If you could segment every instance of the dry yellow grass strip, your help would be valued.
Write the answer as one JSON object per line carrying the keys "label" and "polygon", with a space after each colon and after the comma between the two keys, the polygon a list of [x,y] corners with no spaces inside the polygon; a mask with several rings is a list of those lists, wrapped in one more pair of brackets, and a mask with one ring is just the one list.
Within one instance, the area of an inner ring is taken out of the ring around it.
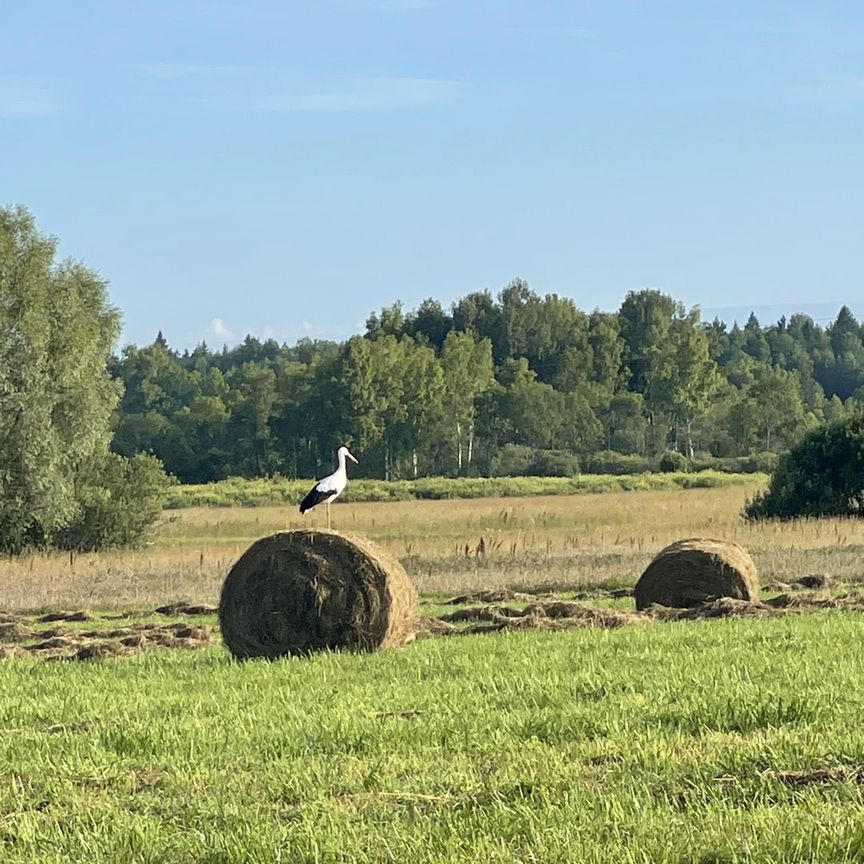
{"label": "dry yellow grass strip", "polygon": [[[335,528],[365,535],[399,558],[421,592],[454,594],[479,588],[581,586],[605,583],[633,585],[658,550],[681,537],[708,535],[740,543],[752,554],[764,583],[787,582],[806,574],[825,573],[842,582],[862,579],[860,562],[864,541],[864,520],[828,520],[775,524],[747,524],[740,517],[741,507],[756,487],[544,497],[391,503],[340,504],[333,508]],[[0,606],[10,609],[152,606],[180,599],[215,604],[228,569],[253,541],[276,530],[322,525],[316,514],[304,520],[294,508],[200,508],[168,513],[153,547],[145,551],[80,555],[40,555],[4,560],[0,573]]]}

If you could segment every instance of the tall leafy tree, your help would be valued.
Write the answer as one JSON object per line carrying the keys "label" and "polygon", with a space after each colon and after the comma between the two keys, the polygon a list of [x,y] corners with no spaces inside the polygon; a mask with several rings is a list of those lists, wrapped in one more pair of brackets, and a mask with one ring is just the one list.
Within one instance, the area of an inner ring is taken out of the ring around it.
{"label": "tall leafy tree", "polygon": [[456,331],[471,331],[479,340],[488,339],[493,350],[493,355],[496,363],[503,362],[507,350],[502,309],[488,290],[469,294],[455,302],[452,309],[453,327]]}
{"label": "tall leafy tree", "polygon": [[397,442],[396,433],[407,417],[407,396],[405,392],[404,361],[407,351],[406,342],[391,335],[385,335],[372,341],[356,338],[349,340],[342,358],[340,379],[345,393],[346,406],[351,415],[354,434],[361,450],[379,445],[382,455],[382,466],[385,479],[390,479],[393,471],[394,446]]}
{"label": "tall leafy tree", "polygon": [[847,306],[843,306],[835,320],[828,329],[827,334],[830,340],[833,356],[832,362],[826,376],[827,390],[843,399],[848,399],[864,382],[864,348],[858,323]]}
{"label": "tall leafy tree", "polygon": [[[109,375],[108,364],[120,327],[120,315],[108,302],[106,284],[96,273],[73,261],[55,262],[56,240],[39,235],[32,217],[24,208],[0,209],[0,547],[15,551],[29,544],[55,543],[85,515],[84,501],[110,494],[109,453],[112,415],[119,401],[123,387]],[[104,528],[96,530],[92,545],[111,542]],[[125,470],[123,462],[116,472],[121,477]],[[103,479],[108,486],[97,488]]]}
{"label": "tall leafy tree", "polygon": [[596,310],[590,315],[588,336],[591,349],[592,364],[591,379],[596,394],[595,402],[607,402],[622,383],[624,377],[622,368],[625,344],[621,334],[621,323],[618,315],[601,312]]}
{"label": "tall leafy tree", "polygon": [[624,363],[629,373],[629,388],[644,395],[650,406],[652,386],[660,379],[668,377],[668,368],[672,362],[669,336],[673,319],[683,313],[683,307],[667,295],[651,288],[635,292],[629,292],[618,312],[624,346]]}
{"label": "tall leafy tree", "polygon": [[503,346],[503,354],[501,359],[525,356],[532,344],[532,328],[536,321],[541,300],[524,280],[516,279],[499,292],[499,302],[501,310]]}
{"label": "tall leafy tree", "polygon": [[418,341],[431,346],[436,352],[440,352],[447,334],[453,328],[453,321],[451,316],[444,312],[440,302],[432,298],[426,298],[419,306],[416,311],[406,317],[404,330],[406,334]]}
{"label": "tall leafy tree", "polygon": [[788,445],[803,430],[806,414],[802,398],[798,377],[794,374],[781,369],[760,367],[755,381],[748,387],[745,398],[755,406],[754,419],[760,442],[764,450],[770,450],[774,447]]}
{"label": "tall leafy tree", "polygon": [[565,396],[550,385],[538,381],[525,358],[507,360],[499,374],[499,386],[494,392],[494,401],[488,403],[485,424],[497,440],[498,445],[509,444],[529,445],[541,448],[554,448],[561,442],[563,430],[567,421]]}
{"label": "tall leafy tree", "polygon": [[477,340],[472,332],[451,331],[445,340],[442,355],[444,382],[443,406],[445,416],[450,425],[455,451],[457,473],[463,473],[464,468],[472,464],[474,452],[475,426],[479,399],[494,385],[494,370],[491,341],[487,339]]}
{"label": "tall leafy tree", "polygon": [[416,344],[408,339],[405,343],[406,352],[403,365],[400,371],[404,382],[404,392],[410,395],[406,400],[401,439],[401,443],[410,460],[412,478],[418,478],[420,471],[420,452],[427,454],[427,464],[432,461],[434,450],[432,442],[435,431],[444,425],[444,397],[446,385],[442,365],[433,349],[424,344]]}
{"label": "tall leafy tree", "polygon": [[639,393],[624,391],[613,396],[599,411],[599,418],[602,424],[605,441],[605,449],[631,454],[639,454],[644,455],[647,451],[647,443],[649,439],[649,426],[645,410],[644,397]]}
{"label": "tall leafy tree", "polygon": [[231,388],[232,400],[230,431],[238,445],[236,452],[238,457],[237,468],[238,473],[251,473],[257,476],[273,473],[279,466],[280,459],[270,446],[272,432],[271,423],[276,403],[276,375],[269,365],[253,362],[247,362],[230,370],[226,378]]}
{"label": "tall leafy tree", "polygon": [[676,439],[679,428],[685,429],[687,454],[692,458],[694,454],[693,423],[703,416],[723,390],[725,383],[712,356],[709,330],[699,325],[699,313],[697,308],[677,319],[672,324],[672,335],[675,352],[669,391],[671,412],[675,419]]}
{"label": "tall leafy tree", "polygon": [[743,348],[744,352],[758,361],[770,362],[771,358],[771,352],[769,343],[755,314],[752,311],[744,328],[744,343]]}
{"label": "tall leafy tree", "polygon": [[379,313],[373,312],[366,321],[366,336],[372,340],[387,336],[401,337],[405,331],[406,318],[401,301],[397,300],[391,306],[382,308]]}

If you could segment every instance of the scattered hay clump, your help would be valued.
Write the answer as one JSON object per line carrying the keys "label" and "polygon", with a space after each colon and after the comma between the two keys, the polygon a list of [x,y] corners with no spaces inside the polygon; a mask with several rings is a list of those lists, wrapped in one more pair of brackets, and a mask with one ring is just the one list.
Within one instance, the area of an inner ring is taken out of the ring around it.
{"label": "scattered hay clump", "polygon": [[82,610],[77,611],[61,611],[45,614],[36,620],[41,623],[60,622],[60,621],[73,622],[83,622],[93,620],[93,616]]}
{"label": "scattered hay clump", "polygon": [[812,590],[829,589],[836,587],[836,582],[832,577],[822,574],[813,574],[804,576],[795,581],[793,585],[798,588],[808,589]]}
{"label": "scattered hay clump", "polygon": [[864,612],[864,593],[857,591],[850,591],[836,596],[828,596],[812,592],[799,592],[782,594],[766,601],[767,605],[777,609],[797,610],[801,611],[810,610],[835,609],[848,612]]}
{"label": "scattered hay clump", "polygon": [[5,623],[0,623],[0,643],[19,643],[36,637],[37,633],[31,628],[16,621]]}
{"label": "scattered hay clump", "polygon": [[210,631],[207,627],[195,626],[173,625],[168,628],[176,638],[190,640],[205,643],[210,641]]}
{"label": "scattered hay clump", "polygon": [[18,645],[0,645],[0,660],[12,659],[27,656],[27,650]]}
{"label": "scattered hay clump", "polygon": [[717,618],[745,617],[750,618],[765,618],[782,616],[784,612],[778,607],[770,603],[754,602],[724,597],[699,606],[684,608],[675,608],[655,604],[648,608],[645,614],[659,621],[699,620]]}
{"label": "scattered hay clump", "polygon": [[524,601],[529,602],[536,599],[536,595],[518,592],[503,588],[505,589],[487,590],[459,595],[446,601],[445,605],[456,605],[479,604],[501,603],[507,601]]}
{"label": "scattered hay clump", "polygon": [[515,618],[522,617],[526,614],[524,610],[507,606],[495,604],[458,609],[453,612],[439,616],[438,621],[450,624],[462,622],[491,621],[497,622],[503,618]]}
{"label": "scattered hay clump", "polygon": [[692,538],[675,542],[662,550],[651,562],[638,581],[634,592],[637,610],[644,610],[655,604],[675,608],[689,608],[701,606],[725,597],[753,602],[758,601],[759,589],[757,569],[748,552],[738,544],[708,538]]}
{"label": "scattered hay clump", "polygon": [[648,623],[645,617],[626,610],[587,605],[575,602],[565,601],[547,601],[534,604],[526,609],[526,614],[556,620],[565,620],[571,622],[582,622],[585,626],[612,629],[632,625],[640,625]]}
{"label": "scattered hay clump", "polygon": [[190,617],[211,615],[218,613],[218,608],[200,604],[193,604],[185,602],[177,602],[157,607],[154,611],[159,614],[172,617],[182,616],[190,616]]}
{"label": "scattered hay clump", "polygon": [[52,637],[28,646],[27,650],[32,652],[51,651],[61,651],[76,647],[77,643],[67,638],[59,637]]}
{"label": "scattered hay clump", "polygon": [[[615,629],[623,626],[648,624],[652,619],[643,615],[618,609],[595,607],[563,600],[547,600],[535,602],[523,609],[500,605],[492,605],[460,609],[437,618],[424,620],[425,634],[448,636],[498,632],[502,630],[544,630],[548,631],[591,628]],[[470,626],[460,629],[454,624],[470,622]]]}
{"label": "scattered hay clump", "polygon": [[332,649],[365,651],[405,645],[415,637],[419,604],[417,594],[400,563],[363,538],[325,530],[294,530],[266,537],[253,544],[231,569],[223,586],[219,608],[219,619],[224,642],[235,658],[302,656],[318,651]]}
{"label": "scattered hay clump", "polygon": [[127,648],[122,643],[106,640],[101,640],[80,646],[75,653],[68,658],[73,661],[86,661],[99,660],[111,657],[121,656],[127,653]]}

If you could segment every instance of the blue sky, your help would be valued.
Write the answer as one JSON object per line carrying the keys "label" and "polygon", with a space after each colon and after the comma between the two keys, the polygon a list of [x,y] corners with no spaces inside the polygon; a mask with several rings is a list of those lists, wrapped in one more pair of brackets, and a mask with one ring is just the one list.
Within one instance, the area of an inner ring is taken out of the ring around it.
{"label": "blue sky", "polygon": [[864,51],[864,4],[853,2],[726,2],[435,0],[152,0],[137,4],[98,0],[4,0],[0,37],[0,202],[28,205],[43,230],[61,237],[61,252],[83,260],[110,280],[112,300],[125,312],[125,339],[147,343],[160,327],[177,347],[230,342],[248,332],[292,342],[302,335],[339,339],[359,329],[370,311],[400,298],[410,307],[431,294],[447,303],[471,290],[499,288],[518,275],[538,291],[570,295],[582,308],[616,309],[627,291],[651,285],[707,309],[864,304]]}

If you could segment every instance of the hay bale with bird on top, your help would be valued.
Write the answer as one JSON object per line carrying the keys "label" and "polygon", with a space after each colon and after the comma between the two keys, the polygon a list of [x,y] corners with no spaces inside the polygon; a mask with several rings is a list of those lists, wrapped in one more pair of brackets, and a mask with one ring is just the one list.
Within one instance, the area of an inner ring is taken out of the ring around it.
{"label": "hay bale with bird on top", "polygon": [[756,566],[748,552],[738,544],[709,538],[690,538],[673,543],[659,552],[637,582],[634,593],[637,610],[643,610],[654,604],[677,608],[692,608],[725,597],[749,601],[758,601],[759,586]]}
{"label": "hay bale with bird on top", "polygon": [[223,585],[219,607],[219,619],[225,645],[236,658],[303,656],[322,650],[368,651],[405,645],[415,637],[418,612],[418,594],[399,562],[364,538],[332,531],[303,529],[278,533],[256,541],[233,566]]}

